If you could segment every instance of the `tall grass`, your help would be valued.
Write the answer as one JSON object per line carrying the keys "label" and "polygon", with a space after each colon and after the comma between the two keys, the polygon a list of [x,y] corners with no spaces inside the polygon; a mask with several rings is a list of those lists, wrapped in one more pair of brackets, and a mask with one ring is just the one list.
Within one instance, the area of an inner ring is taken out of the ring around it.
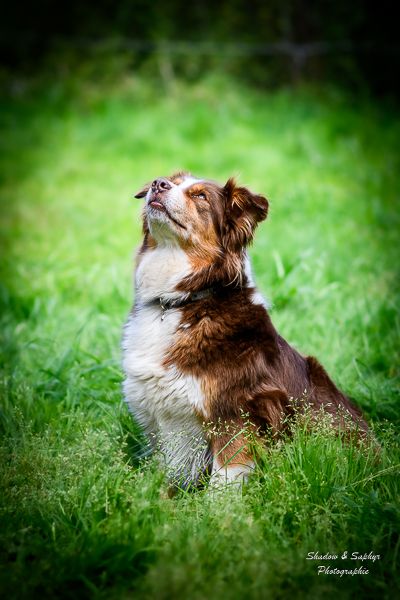
{"label": "tall grass", "polygon": [[[399,413],[398,224],[399,121],[397,115],[366,100],[355,106],[346,95],[333,90],[304,90],[258,94],[222,78],[187,87],[177,84],[172,92],[127,79],[114,88],[91,85],[19,87],[2,101],[1,122],[2,283],[1,288],[1,410],[0,581],[4,597],[209,598],[245,598],[394,597],[398,586],[399,517],[398,450],[395,427]],[[365,411],[381,443],[381,452],[344,442],[322,427],[311,434],[299,425],[285,442],[270,446],[260,457],[259,468],[242,493],[203,491],[167,499],[163,474],[151,457],[140,461],[142,439],[121,401],[120,340],[122,324],[131,304],[131,254],[140,239],[140,203],[131,198],[145,180],[182,168],[222,181],[232,175],[270,198],[271,216],[259,229],[251,254],[259,287],[273,302],[272,318],[283,335],[303,352],[316,354],[345,392]],[[317,575],[320,564],[340,569],[367,568],[368,575]],[[380,555],[380,560],[341,560],[344,551]],[[338,560],[307,560],[308,552],[338,554]]]}

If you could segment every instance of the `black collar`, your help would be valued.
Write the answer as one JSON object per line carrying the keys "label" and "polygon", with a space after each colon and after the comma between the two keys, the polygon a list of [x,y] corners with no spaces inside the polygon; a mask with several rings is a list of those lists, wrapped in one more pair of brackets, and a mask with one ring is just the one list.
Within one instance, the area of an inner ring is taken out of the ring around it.
{"label": "black collar", "polygon": [[161,308],[161,320],[164,320],[166,311],[173,308],[179,308],[187,305],[202,299],[208,298],[212,296],[215,292],[214,288],[207,288],[197,292],[193,292],[186,296],[182,298],[175,298],[170,299],[162,297],[162,296],[154,300],[153,303],[159,304]]}

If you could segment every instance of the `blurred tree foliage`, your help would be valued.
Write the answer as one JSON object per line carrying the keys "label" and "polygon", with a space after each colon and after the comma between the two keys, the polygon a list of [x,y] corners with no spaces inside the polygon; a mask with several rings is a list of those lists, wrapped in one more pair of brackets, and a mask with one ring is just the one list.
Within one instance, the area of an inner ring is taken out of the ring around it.
{"label": "blurred tree foliage", "polygon": [[62,48],[72,48],[82,57],[91,53],[96,44],[113,39],[115,47],[130,51],[132,67],[140,67],[156,55],[167,58],[163,68],[186,77],[195,77],[208,69],[219,66],[260,86],[279,85],[301,80],[332,81],[352,87],[364,87],[378,94],[397,93],[400,52],[397,23],[391,5],[385,0],[379,3],[368,0],[322,0],[312,3],[301,0],[220,0],[193,0],[189,3],[178,0],[98,0],[94,3],[72,0],[64,4],[50,0],[36,0],[36,2],[9,2],[4,8],[0,26],[0,49],[6,68],[26,69],[39,68],[46,57]]}

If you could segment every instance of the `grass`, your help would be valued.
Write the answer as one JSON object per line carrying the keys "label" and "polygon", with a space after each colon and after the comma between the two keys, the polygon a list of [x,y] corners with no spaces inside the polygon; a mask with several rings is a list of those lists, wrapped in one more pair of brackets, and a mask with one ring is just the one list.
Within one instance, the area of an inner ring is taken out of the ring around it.
{"label": "grass", "polygon": [[[400,122],[396,113],[364,99],[357,104],[337,90],[291,90],[261,94],[217,77],[190,87],[177,83],[171,92],[127,77],[115,86],[65,82],[16,88],[2,99],[1,122],[2,283],[1,288],[1,407],[0,588],[5,598],[247,598],[394,597],[399,587],[399,453],[395,427],[399,423],[398,206]],[[121,401],[120,341],[122,324],[131,304],[131,254],[140,239],[140,203],[131,197],[147,179],[182,168],[222,181],[233,174],[271,200],[270,218],[260,228],[251,252],[258,285],[273,302],[272,317],[280,332],[303,352],[317,355],[344,391],[364,410],[382,445],[381,454],[345,443],[322,427],[310,436],[300,424],[291,438],[263,453],[258,471],[241,494],[204,491],[166,499],[163,475],[152,460],[139,461],[141,437]],[[321,563],[339,569],[364,566],[368,575],[317,575]],[[380,555],[380,560],[341,560],[344,551]],[[338,554],[336,561],[307,560],[308,552]]]}

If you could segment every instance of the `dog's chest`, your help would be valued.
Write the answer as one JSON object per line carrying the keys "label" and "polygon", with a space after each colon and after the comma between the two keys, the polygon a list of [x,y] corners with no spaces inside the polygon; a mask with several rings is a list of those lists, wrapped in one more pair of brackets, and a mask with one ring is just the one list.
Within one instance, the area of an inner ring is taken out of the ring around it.
{"label": "dog's chest", "polygon": [[180,372],[176,367],[165,367],[164,361],[171,346],[174,342],[180,322],[180,316],[178,308],[166,311],[162,320],[160,307],[156,305],[145,305],[137,307],[129,319],[125,329],[124,342],[124,369],[127,376],[126,388],[128,404],[141,422],[150,417],[158,424],[169,420],[190,419],[196,414],[205,414],[204,400],[199,381],[194,377]]}

